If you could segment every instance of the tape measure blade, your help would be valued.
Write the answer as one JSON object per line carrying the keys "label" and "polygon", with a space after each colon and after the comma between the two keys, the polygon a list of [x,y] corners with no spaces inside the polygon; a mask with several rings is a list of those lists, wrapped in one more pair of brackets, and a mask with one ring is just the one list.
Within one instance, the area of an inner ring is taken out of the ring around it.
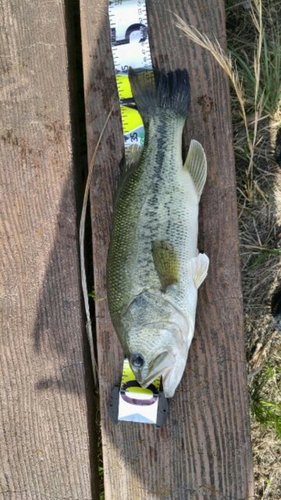
{"label": "tape measure blade", "polygon": [[[111,31],[111,35],[112,51],[116,76],[118,92],[121,108],[121,115],[124,137],[124,143],[125,147],[135,144],[143,145],[144,141],[144,128],[140,114],[137,118],[137,111],[132,109],[134,101],[132,98],[128,77],[128,71],[129,67],[148,69],[152,69],[152,62],[149,44],[146,5],[145,0],[109,0],[109,16]],[[123,76],[123,81],[119,78]]]}

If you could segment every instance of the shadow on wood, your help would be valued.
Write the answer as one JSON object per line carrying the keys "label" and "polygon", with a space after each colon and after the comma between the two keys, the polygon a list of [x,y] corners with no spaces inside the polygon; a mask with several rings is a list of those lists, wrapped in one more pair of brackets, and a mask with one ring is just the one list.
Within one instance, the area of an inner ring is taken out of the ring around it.
{"label": "shadow on wood", "polygon": [[94,463],[95,432],[96,424],[94,415],[90,365],[85,346],[84,318],[82,313],[78,251],[77,210],[75,195],[75,146],[72,138],[74,122],[72,111],[70,71],[74,70],[67,49],[68,44],[73,45],[68,32],[65,5],[57,2],[13,2],[4,0],[3,9],[3,25],[1,29],[1,125],[0,142],[2,162],[0,170],[4,212],[1,221],[2,244],[0,261],[3,267],[1,293],[1,310],[0,416],[1,474],[0,493],[4,499],[19,500],[66,498],[88,500],[98,495],[98,483],[93,487]]}

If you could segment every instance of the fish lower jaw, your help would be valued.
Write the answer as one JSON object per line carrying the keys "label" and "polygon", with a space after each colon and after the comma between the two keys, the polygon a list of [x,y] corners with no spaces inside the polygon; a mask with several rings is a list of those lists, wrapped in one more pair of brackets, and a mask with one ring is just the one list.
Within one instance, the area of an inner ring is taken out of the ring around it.
{"label": "fish lower jaw", "polygon": [[141,379],[137,378],[138,383],[142,386],[140,387],[146,388],[154,382],[161,374],[162,373],[155,373],[157,374],[152,376],[145,378],[147,379]]}
{"label": "fish lower jaw", "polygon": [[177,389],[175,389],[171,391],[165,391],[164,389],[163,393],[164,392],[165,399],[166,398],[168,399],[173,397],[175,393],[175,390]]}
{"label": "fish lower jaw", "polygon": [[143,381],[137,380],[138,382],[142,388],[146,388],[154,381],[149,379],[148,381]]}
{"label": "fish lower jaw", "polygon": [[170,365],[159,368],[158,370],[155,370],[149,375],[145,378],[141,379],[137,378],[138,383],[143,387],[146,388],[155,381],[158,377],[162,376],[162,380],[164,381],[166,377],[170,372],[172,368],[171,365]]}
{"label": "fish lower jaw", "polygon": [[138,383],[144,388],[146,388],[155,381],[158,377],[163,376],[161,377],[165,376],[165,368],[163,369],[157,370],[145,378],[141,379],[142,378],[137,378]]}

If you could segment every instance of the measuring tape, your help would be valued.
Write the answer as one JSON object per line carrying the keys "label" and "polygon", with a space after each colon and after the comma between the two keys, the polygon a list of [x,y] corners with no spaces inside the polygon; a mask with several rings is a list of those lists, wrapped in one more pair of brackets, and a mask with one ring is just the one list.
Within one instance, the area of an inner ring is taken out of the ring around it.
{"label": "measuring tape", "polygon": [[[142,118],[137,110],[130,86],[128,75],[129,67],[147,70],[152,70],[152,63],[148,35],[148,28],[146,6],[145,0],[109,0],[109,14],[111,33],[111,42],[119,100],[120,104],[125,148],[135,145],[143,146],[145,133]],[[162,427],[167,414],[168,404],[161,387],[161,377],[157,378],[148,388],[143,388],[138,384],[127,359],[124,359],[121,386],[113,389],[110,400],[109,413],[114,423],[121,421],[129,421],[154,424],[158,427]]]}
{"label": "measuring tape", "polygon": [[136,109],[135,102],[132,95],[128,75],[128,70],[130,66],[133,68],[152,69],[152,62],[149,44],[146,5],[145,0],[109,0],[109,14],[111,33],[111,42],[120,106],[125,148],[136,144],[142,147],[144,143],[144,128],[141,116]]}
{"label": "measuring tape", "polygon": [[166,420],[168,409],[168,402],[164,395],[161,385],[161,377],[158,378],[146,388],[141,387],[136,380],[129,364],[128,359],[124,359],[122,378],[120,387],[116,387],[112,390],[109,405],[109,414],[113,422],[117,423],[121,421],[128,421],[132,422],[153,424],[160,429]]}

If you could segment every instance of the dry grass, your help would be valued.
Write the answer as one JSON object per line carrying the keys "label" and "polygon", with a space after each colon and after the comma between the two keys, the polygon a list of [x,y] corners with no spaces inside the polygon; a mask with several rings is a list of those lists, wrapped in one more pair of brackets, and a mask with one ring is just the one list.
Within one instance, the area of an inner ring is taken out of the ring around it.
{"label": "dry grass", "polygon": [[281,282],[281,265],[280,246],[281,224],[281,172],[274,159],[274,148],[276,132],[281,125],[280,90],[280,27],[277,21],[281,19],[281,3],[273,0],[257,1],[253,2],[253,10],[247,11],[242,6],[236,7],[234,1],[227,13],[228,45],[237,62],[237,72],[242,79],[249,133],[252,138],[253,150],[249,146],[246,133],[237,112],[238,103],[234,91],[232,95],[234,143],[236,156],[241,258],[247,356],[250,373],[257,374],[249,378],[249,385],[252,414],[252,435],[256,498],[278,500],[281,496],[281,434],[277,434],[276,423],[281,426],[281,406],[268,407],[269,403],[281,404],[281,374],[279,369],[281,360],[281,334],[276,329],[271,313],[271,298],[274,291]]}
{"label": "dry grass", "polygon": [[280,87],[281,69],[281,2],[277,0],[254,0],[250,2],[226,0],[228,45],[229,53],[225,54],[216,39],[211,40],[193,27],[187,26],[181,19],[177,18],[176,25],[194,42],[208,50],[222,67],[232,82],[232,99],[234,146],[236,157],[238,205],[241,249],[242,280],[244,303],[246,350],[249,369],[249,387],[252,421],[252,435],[256,492],[256,498],[277,500],[281,497],[281,333],[277,330],[271,314],[271,297],[277,286],[281,284],[281,171],[274,159],[274,148],[276,133],[281,126],[281,91]]}
{"label": "dry grass", "polygon": [[90,163],[88,173],[85,189],[79,228],[80,265],[81,280],[86,318],[86,329],[89,345],[92,365],[94,384],[96,391],[97,389],[97,363],[95,353],[94,342],[92,328],[92,324],[90,312],[88,290],[85,263],[85,251],[84,247],[85,239],[85,222],[90,188],[95,162],[97,152],[105,131],[113,110],[112,108],[108,114],[101,132]]}

